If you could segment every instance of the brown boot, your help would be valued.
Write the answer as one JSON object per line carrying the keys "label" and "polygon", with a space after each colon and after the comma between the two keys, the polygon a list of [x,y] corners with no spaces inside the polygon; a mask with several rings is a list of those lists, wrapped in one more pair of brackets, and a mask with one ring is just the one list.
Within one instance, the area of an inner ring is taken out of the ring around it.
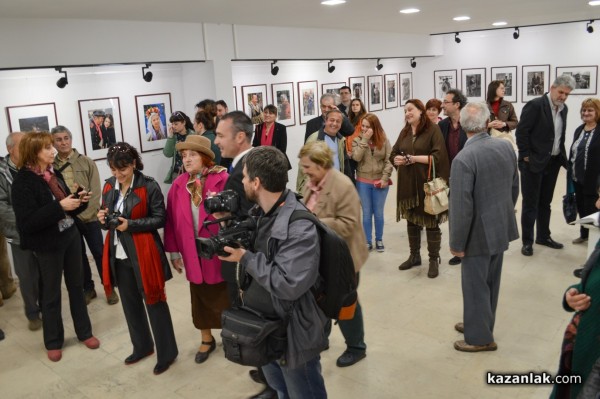
{"label": "brown boot", "polygon": [[441,243],[441,232],[438,228],[438,230],[426,230],[428,248],[429,258],[429,263],[428,278],[436,278],[439,274],[439,264],[441,260],[439,254]]}
{"label": "brown boot", "polygon": [[413,225],[408,225],[407,227],[409,242],[410,251],[410,255],[408,259],[399,266],[399,270],[407,270],[415,266],[421,265],[420,247],[421,243],[421,227]]}

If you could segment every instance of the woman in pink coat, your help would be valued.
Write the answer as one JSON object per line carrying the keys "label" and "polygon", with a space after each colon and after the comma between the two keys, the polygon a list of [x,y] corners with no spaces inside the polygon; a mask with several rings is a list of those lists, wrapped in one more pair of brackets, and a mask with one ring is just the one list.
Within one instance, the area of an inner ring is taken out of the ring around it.
{"label": "woman in pink coat", "polygon": [[185,267],[186,276],[190,283],[193,324],[201,331],[202,339],[201,345],[195,357],[196,363],[203,363],[216,348],[216,343],[210,329],[221,329],[221,312],[230,306],[226,285],[221,276],[221,262],[216,256],[209,260],[200,258],[197,253],[195,242],[197,237],[208,237],[218,232],[217,223],[204,228],[203,221],[214,220],[213,216],[206,213],[203,202],[207,195],[222,191],[228,177],[225,168],[214,164],[214,156],[209,138],[201,136],[190,136],[183,142],[177,143],[176,148],[181,154],[186,173],[181,174],[173,183],[167,197],[167,217],[164,232],[165,251],[170,252],[172,265],[180,274]]}

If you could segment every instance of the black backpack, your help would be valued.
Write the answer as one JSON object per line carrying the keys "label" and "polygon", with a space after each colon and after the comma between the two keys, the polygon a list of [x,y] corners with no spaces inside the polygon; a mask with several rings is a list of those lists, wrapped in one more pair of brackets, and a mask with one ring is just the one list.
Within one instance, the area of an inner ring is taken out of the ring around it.
{"label": "black backpack", "polygon": [[310,220],[317,228],[320,238],[320,250],[319,273],[324,282],[318,286],[313,287],[313,292],[319,306],[328,318],[339,320],[348,320],[353,318],[357,300],[357,283],[353,260],[348,246],[344,239],[338,235],[335,231],[323,223],[313,214],[307,210],[294,210],[288,223],[301,219]]}

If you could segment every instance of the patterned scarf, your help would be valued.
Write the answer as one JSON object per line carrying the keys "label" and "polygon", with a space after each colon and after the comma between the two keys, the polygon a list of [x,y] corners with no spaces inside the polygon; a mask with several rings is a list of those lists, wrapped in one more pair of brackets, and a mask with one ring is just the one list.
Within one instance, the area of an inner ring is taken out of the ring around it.
{"label": "patterned scarf", "polygon": [[59,182],[54,172],[52,165],[49,165],[43,172],[40,167],[36,165],[35,167],[28,166],[27,168],[31,171],[39,176],[41,176],[48,185],[52,193],[59,202],[67,196],[65,191]]}

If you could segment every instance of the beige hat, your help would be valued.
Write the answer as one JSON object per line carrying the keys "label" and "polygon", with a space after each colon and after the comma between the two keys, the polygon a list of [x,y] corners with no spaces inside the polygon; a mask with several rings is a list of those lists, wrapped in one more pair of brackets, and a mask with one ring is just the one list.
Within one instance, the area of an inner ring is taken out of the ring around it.
{"label": "beige hat", "polygon": [[215,155],[211,149],[211,143],[209,139],[203,136],[195,135],[188,135],[184,142],[180,142],[176,144],[176,151],[191,150],[203,153],[211,158],[214,161]]}

